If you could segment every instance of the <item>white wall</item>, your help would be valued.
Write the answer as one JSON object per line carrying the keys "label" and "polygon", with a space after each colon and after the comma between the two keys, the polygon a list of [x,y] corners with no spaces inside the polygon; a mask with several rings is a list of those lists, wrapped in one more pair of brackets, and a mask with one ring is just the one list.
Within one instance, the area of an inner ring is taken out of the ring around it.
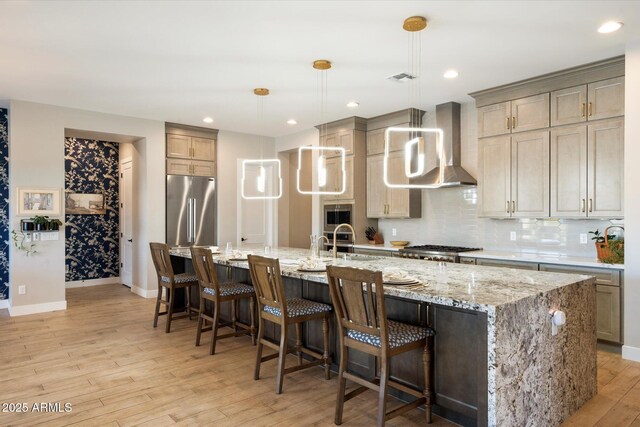
{"label": "white wall", "polygon": [[640,39],[626,46],[625,71],[625,175],[625,265],[624,288],[624,338],[623,357],[634,360],[640,361],[640,308],[640,199],[636,185],[640,180],[640,169],[637,165],[640,161],[640,95]]}
{"label": "white wall", "polygon": [[[227,242],[231,242],[236,248],[239,244],[237,238],[238,214],[237,216],[238,159],[274,158],[275,154],[273,138],[220,130],[218,135],[217,150],[218,163],[217,168],[218,192],[218,207],[217,211],[218,219],[218,244],[223,245]],[[276,236],[277,222],[274,220],[270,226]],[[272,217],[277,216],[277,212],[273,212]]]}
{"label": "white wall", "polygon": [[[10,199],[16,201],[16,187],[47,187],[64,188],[64,144],[65,128],[131,136],[136,140],[134,147],[139,157],[136,187],[137,216],[135,222],[136,231],[134,236],[135,254],[134,284],[142,294],[153,294],[157,285],[153,266],[149,256],[148,241],[164,241],[165,151],[163,122],[146,120],[14,100],[10,102]],[[11,246],[10,283],[10,313],[14,315],[65,308],[65,243],[63,238],[57,241],[39,243],[38,253],[28,257]],[[18,228],[19,220],[14,204],[10,213],[10,225]],[[25,285],[28,289],[25,295],[18,295],[18,285]]]}

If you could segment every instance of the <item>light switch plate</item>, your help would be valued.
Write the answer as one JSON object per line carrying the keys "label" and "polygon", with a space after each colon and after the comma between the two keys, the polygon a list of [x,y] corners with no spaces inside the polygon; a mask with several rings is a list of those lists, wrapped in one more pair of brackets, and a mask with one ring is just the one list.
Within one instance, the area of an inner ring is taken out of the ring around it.
{"label": "light switch plate", "polygon": [[33,241],[39,241],[40,239],[40,233],[33,233],[32,236]]}
{"label": "light switch plate", "polygon": [[22,295],[26,294],[26,286],[22,285],[21,284],[18,288],[18,292],[21,296]]}
{"label": "light switch plate", "polygon": [[516,241],[517,239],[517,235],[515,231],[511,231],[513,232],[510,232],[510,240],[512,241]]}
{"label": "light switch plate", "polygon": [[580,233],[580,243],[583,244],[587,244],[588,242],[588,237],[586,233]]}
{"label": "light switch plate", "polygon": [[397,234],[397,230],[396,228],[392,228],[392,236],[394,236],[394,238]]}

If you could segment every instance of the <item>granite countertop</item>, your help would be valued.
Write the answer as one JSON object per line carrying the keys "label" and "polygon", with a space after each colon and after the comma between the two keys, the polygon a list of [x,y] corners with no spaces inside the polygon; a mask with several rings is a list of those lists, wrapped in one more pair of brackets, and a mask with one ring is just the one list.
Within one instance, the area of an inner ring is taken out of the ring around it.
{"label": "granite countertop", "polygon": [[[497,307],[545,293],[549,291],[580,282],[593,280],[590,276],[499,268],[495,267],[480,266],[399,258],[351,255],[352,260],[345,261],[341,258],[334,260],[329,257],[329,252],[322,252],[323,259],[329,263],[373,270],[383,270],[387,268],[396,268],[419,280],[421,284],[406,286],[385,286],[385,294],[404,298],[452,306],[478,311],[493,313]],[[279,247],[273,249],[271,255],[280,258],[282,276],[297,278],[320,283],[328,283],[325,272],[316,273],[302,272],[298,271],[298,263],[303,259],[308,257],[309,250]],[[231,261],[223,254],[215,254],[214,261],[219,264],[248,269],[248,261]],[[178,257],[190,258],[189,249],[172,249],[171,254]],[[243,248],[243,250],[259,255],[263,255],[263,248]]]}
{"label": "granite countertop", "polygon": [[484,250],[480,251],[475,251],[460,253],[460,257],[465,257],[511,261],[518,261],[536,263],[543,263],[565,265],[584,267],[591,267],[613,269],[624,270],[624,264],[608,264],[598,261],[597,258],[570,256],[559,254],[554,254],[530,252],[511,252],[503,251]]}

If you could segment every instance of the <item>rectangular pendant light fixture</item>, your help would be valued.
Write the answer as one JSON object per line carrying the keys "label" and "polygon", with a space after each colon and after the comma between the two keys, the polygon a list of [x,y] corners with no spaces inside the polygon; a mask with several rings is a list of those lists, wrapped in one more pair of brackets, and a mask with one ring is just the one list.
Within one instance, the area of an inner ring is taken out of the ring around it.
{"label": "rectangular pendant light fixture", "polygon": [[247,199],[278,199],[282,196],[283,182],[281,174],[281,164],[279,159],[252,159],[248,160],[243,160],[242,165],[241,192],[242,198]]}
{"label": "rectangular pendant light fixture", "polygon": [[[297,185],[297,191],[302,194],[316,195],[338,195],[343,194],[346,190],[346,153],[344,148],[339,147],[307,146],[303,146],[298,148],[298,165],[296,177]],[[312,177],[312,188],[308,189],[302,188],[301,179],[301,173],[306,172],[304,169],[303,155],[306,150],[312,154],[317,153],[317,159],[311,162],[312,170],[308,171]],[[336,180],[336,185],[332,188],[328,181],[329,177],[329,172],[326,165],[328,154],[334,155],[339,154],[339,162],[341,166],[340,174],[340,178]],[[318,190],[314,190],[313,183],[317,184]],[[315,162],[316,167],[312,168]]]}

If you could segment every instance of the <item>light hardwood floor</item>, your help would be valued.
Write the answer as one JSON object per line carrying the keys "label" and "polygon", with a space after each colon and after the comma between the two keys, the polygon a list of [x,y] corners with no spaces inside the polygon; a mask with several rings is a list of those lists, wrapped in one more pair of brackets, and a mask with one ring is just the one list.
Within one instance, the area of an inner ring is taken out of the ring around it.
{"label": "light hardwood floor", "polygon": [[[0,413],[0,425],[78,425],[123,426],[146,425],[157,427],[175,424],[229,426],[313,425],[332,426],[336,391],[336,376],[326,382],[321,368],[302,371],[285,377],[283,395],[274,394],[275,361],[264,363],[259,381],[252,380],[255,350],[246,337],[225,339],[218,342],[216,356],[208,356],[208,333],[202,346],[194,347],[195,321],[175,320],[170,334],[164,334],[162,319],[157,329],[152,328],[153,301],[140,298],[122,286],[107,285],[67,290],[68,311],[10,318],[5,310],[0,310],[0,403],[26,403],[30,408],[35,403],[71,403],[72,412],[56,412]],[[622,360],[619,355],[600,352],[598,377],[600,393],[566,423],[572,426],[640,426],[640,364]],[[376,399],[374,392],[367,392],[346,403],[343,426],[375,425]],[[399,426],[424,425],[423,412],[414,410],[388,423]],[[433,425],[450,425],[445,420],[435,417]]]}

